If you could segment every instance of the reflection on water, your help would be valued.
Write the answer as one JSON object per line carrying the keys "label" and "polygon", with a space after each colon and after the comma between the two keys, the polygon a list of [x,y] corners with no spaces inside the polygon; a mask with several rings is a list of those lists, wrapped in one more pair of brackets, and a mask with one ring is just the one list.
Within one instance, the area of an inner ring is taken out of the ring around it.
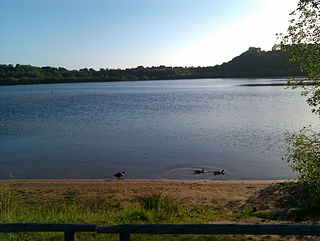
{"label": "reflection on water", "polygon": [[[251,79],[203,79],[199,80],[179,80],[142,82],[92,83],[13,86],[0,86],[0,178],[8,178],[10,172],[17,178],[110,178],[115,173],[126,169],[128,178],[211,179],[280,179],[292,177],[292,172],[281,159],[286,149],[284,135],[285,131],[294,131],[311,123],[318,125],[316,116],[311,113],[299,91],[287,90],[281,86],[268,86],[252,87],[239,85],[247,83],[262,83],[275,82],[281,80]],[[199,168],[226,170],[226,175],[220,176],[206,174],[195,176],[192,171]]]}

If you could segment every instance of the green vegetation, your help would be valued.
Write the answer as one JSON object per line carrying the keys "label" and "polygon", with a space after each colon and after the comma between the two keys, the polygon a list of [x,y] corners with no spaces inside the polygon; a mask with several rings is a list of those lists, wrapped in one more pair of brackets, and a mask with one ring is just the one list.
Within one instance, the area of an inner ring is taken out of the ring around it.
{"label": "green vegetation", "polygon": [[298,132],[289,134],[287,134],[287,143],[289,144],[286,155],[283,159],[289,163],[292,170],[298,173],[297,178],[300,184],[300,191],[305,194],[305,198],[300,200],[300,207],[301,211],[307,215],[314,217],[320,216],[320,133],[311,129],[310,125],[309,127],[305,127]]}
{"label": "green vegetation", "polygon": [[292,164],[290,165],[293,170],[299,172],[298,177],[299,180],[306,184],[308,188],[312,188],[309,191],[311,196],[315,198],[320,196],[320,188],[319,184],[320,176],[320,133],[314,131],[308,127],[305,127],[297,133],[288,136],[287,142],[290,144],[287,155],[287,159]]}
{"label": "green vegetation", "polygon": [[[123,204],[118,201],[110,201],[103,199],[90,202],[81,200],[78,196],[78,190],[68,190],[60,201],[50,201],[46,200],[40,203],[28,202],[28,193],[12,189],[10,183],[0,185],[0,223],[13,222],[31,222],[54,223],[87,223],[103,225],[150,223],[208,223],[220,220],[239,221],[255,216],[255,213],[249,210],[238,212],[232,212],[223,210],[219,208],[215,209],[200,206],[184,207],[160,194],[154,194],[140,199],[140,205]],[[232,235],[228,236],[224,235],[133,235],[133,240],[261,240],[261,237],[257,238],[250,236]],[[63,233],[40,233],[16,233],[0,234],[0,240],[62,240]],[[118,235],[113,235],[89,233],[77,233],[77,240],[119,240]]]}
{"label": "green vegetation", "polygon": [[[297,9],[291,13],[292,17],[290,21],[291,24],[288,29],[286,34],[281,36],[282,40],[281,45],[284,50],[291,53],[290,62],[299,62],[301,70],[309,77],[297,80],[293,79],[288,82],[294,88],[302,85],[302,95],[307,96],[307,103],[312,107],[312,111],[320,117],[320,27],[319,23],[320,9],[320,3],[316,0],[300,0]],[[300,203],[300,213],[304,213],[313,216],[320,216],[320,132],[317,130],[313,130],[311,126],[308,126],[295,133],[287,134],[287,141],[289,145],[287,153],[284,159],[289,163],[293,170],[298,173],[297,178],[301,186],[301,191],[306,196]],[[314,85],[308,85],[311,81]]]}
{"label": "green vegetation", "polygon": [[259,48],[250,47],[247,51],[236,57],[227,63],[209,67],[168,67],[164,66],[152,67],[146,67],[140,66],[136,68],[118,69],[101,69],[97,71],[91,68],[90,69],[70,70],[61,67],[57,68],[53,67],[36,67],[29,65],[0,65],[0,85],[34,84],[45,83],[61,83],[84,82],[126,81],[145,80],[184,79],[182,78],[212,78],[235,77],[267,77],[298,76],[302,75],[299,69],[299,65],[296,63],[289,65],[287,64],[290,54],[288,51],[277,50],[275,47],[272,51],[263,51]]}
{"label": "green vegetation", "polygon": [[[288,51],[291,56],[289,60],[292,63],[300,62],[300,69],[307,78],[296,80],[298,79],[293,79],[289,82],[293,88],[296,88],[298,83],[302,84],[304,88],[302,94],[308,97],[307,102],[313,109],[313,112],[320,115],[320,37],[320,25],[319,21],[320,11],[320,3],[316,0],[300,0],[297,9],[291,13],[292,19],[290,20],[291,24],[288,29],[286,35],[281,35],[282,38],[281,47],[284,51]],[[310,81],[314,83],[314,85],[309,85]]]}

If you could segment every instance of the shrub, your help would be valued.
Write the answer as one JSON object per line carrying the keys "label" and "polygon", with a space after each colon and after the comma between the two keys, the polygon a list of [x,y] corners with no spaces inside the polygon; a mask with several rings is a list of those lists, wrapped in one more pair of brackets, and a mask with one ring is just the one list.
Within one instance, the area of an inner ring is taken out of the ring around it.
{"label": "shrub", "polygon": [[297,178],[301,185],[302,190],[305,195],[305,199],[301,203],[303,207],[308,209],[320,211],[320,133],[312,130],[310,126],[309,127],[305,127],[297,133],[287,134],[287,143],[289,144],[286,155],[283,159],[288,162],[293,171],[297,172]]}

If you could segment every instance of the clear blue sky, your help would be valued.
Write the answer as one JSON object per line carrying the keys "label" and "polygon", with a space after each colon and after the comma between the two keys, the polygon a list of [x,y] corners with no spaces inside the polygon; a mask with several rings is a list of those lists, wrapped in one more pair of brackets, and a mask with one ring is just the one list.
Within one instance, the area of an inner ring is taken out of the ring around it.
{"label": "clear blue sky", "polygon": [[289,12],[295,8],[298,0],[0,0],[0,63],[7,64],[29,64],[37,66],[62,66],[72,70],[85,67],[102,68],[118,68],[135,67],[139,65],[150,66],[166,65],[171,66],[211,66],[229,60],[252,46],[259,47],[268,50],[276,43],[275,33],[285,30],[288,24]]}

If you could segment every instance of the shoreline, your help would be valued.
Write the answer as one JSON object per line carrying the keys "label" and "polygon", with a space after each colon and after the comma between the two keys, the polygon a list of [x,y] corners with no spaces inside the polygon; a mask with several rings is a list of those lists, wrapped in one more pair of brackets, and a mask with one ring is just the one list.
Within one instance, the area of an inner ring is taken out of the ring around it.
{"label": "shoreline", "polygon": [[4,181],[120,181],[118,180],[125,181],[136,181],[140,182],[147,181],[154,181],[183,182],[187,181],[188,182],[196,182],[200,181],[215,182],[277,182],[294,181],[294,179],[164,179],[166,178],[160,179],[132,179],[124,178],[120,179],[112,178],[101,179],[81,178],[55,178],[41,179],[43,178],[37,179],[38,178],[32,179],[24,178],[18,179],[12,178],[14,179],[0,179],[0,183]]}
{"label": "shoreline", "polygon": [[[283,198],[288,188],[285,184],[292,180],[177,180],[155,179],[124,179],[120,180],[98,179],[22,179],[18,180],[0,180],[0,184],[6,184],[10,186],[14,192],[22,196],[27,203],[31,203],[35,205],[42,202],[52,202],[64,200],[70,195],[82,200],[104,200],[107,202],[120,202],[126,205],[137,205],[141,202],[141,198],[154,195],[161,195],[186,207],[201,206],[213,209],[238,210],[247,210],[254,207],[258,210],[272,210],[286,208],[288,204],[283,202]],[[288,199],[289,202],[293,201]]]}

